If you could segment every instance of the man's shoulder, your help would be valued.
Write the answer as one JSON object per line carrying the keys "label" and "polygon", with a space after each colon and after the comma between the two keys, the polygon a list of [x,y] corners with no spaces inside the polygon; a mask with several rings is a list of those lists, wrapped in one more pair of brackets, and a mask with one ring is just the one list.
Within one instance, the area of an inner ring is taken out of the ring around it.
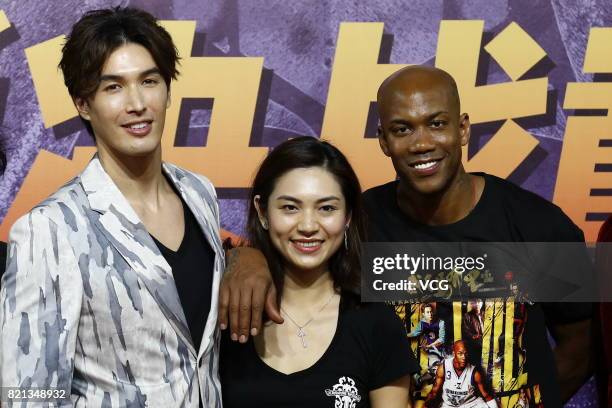
{"label": "man's shoulder", "polygon": [[363,193],[363,197],[364,201],[371,201],[369,202],[393,198],[397,184],[397,179],[384,184],[370,188]]}
{"label": "man's shoulder", "polygon": [[27,214],[42,214],[53,218],[53,216],[63,214],[69,209],[73,211],[77,211],[77,207],[87,205],[86,196],[80,181],[80,176],[77,176],[65,184],[44,200],[33,207]]}
{"label": "man's shoulder", "polygon": [[538,195],[510,181],[488,173],[474,173],[485,178],[486,188],[489,187],[496,193],[501,195],[505,199],[512,199],[516,201],[520,201],[534,207],[538,207],[544,210],[551,210],[558,207],[549,201]]}
{"label": "man's shoulder", "polygon": [[570,235],[574,235],[580,230],[563,211],[560,207],[535,193],[525,189],[510,181],[485,173],[477,173],[485,178],[487,188],[490,188],[490,194],[494,195],[496,200],[503,209],[510,213],[516,223],[537,226],[546,226],[547,228],[562,232],[567,231]]}
{"label": "man's shoulder", "polygon": [[389,234],[391,230],[395,231],[394,227],[397,221],[403,219],[403,215],[399,214],[395,200],[396,195],[397,181],[391,181],[391,182],[371,188],[363,193],[363,208],[366,216],[368,228],[368,239],[372,241],[387,241],[392,240]]}
{"label": "man's shoulder", "polygon": [[397,182],[396,180],[377,186],[373,187],[365,191],[362,195],[365,213],[374,218],[377,214],[381,214],[380,209],[383,208],[389,209],[393,208],[396,194]]}
{"label": "man's shoulder", "polygon": [[170,175],[178,182],[182,184],[187,185],[195,189],[199,193],[205,193],[205,196],[211,195],[216,198],[215,189],[211,181],[207,177],[170,163],[164,162],[163,166]]}
{"label": "man's shoulder", "polygon": [[43,225],[62,229],[66,227],[76,231],[82,223],[83,216],[89,208],[89,203],[82,185],[80,181],[80,175],[68,182],[44,200],[36,205],[29,211],[18,218],[11,227],[9,238],[12,238],[14,230],[35,232]]}

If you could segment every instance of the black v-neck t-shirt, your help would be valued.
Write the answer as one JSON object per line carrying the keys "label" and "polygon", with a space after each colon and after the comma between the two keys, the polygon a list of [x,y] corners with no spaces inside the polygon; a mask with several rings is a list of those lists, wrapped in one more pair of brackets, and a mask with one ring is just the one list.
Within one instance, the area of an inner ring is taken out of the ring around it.
{"label": "black v-neck t-shirt", "polygon": [[[416,372],[416,361],[410,349],[404,328],[391,308],[383,304],[363,304],[358,307],[340,307],[336,331],[329,346],[320,359],[309,368],[290,374],[281,373],[264,363],[258,355],[251,337],[246,344],[231,341],[226,330],[222,336],[220,373],[224,408],[252,407],[257,408],[282,407],[307,408],[345,406],[361,408],[370,406],[369,391],[382,387],[406,375]],[[346,406],[338,401],[350,402]]]}
{"label": "black v-neck t-shirt", "polygon": [[185,223],[184,237],[177,251],[173,251],[165,246],[154,237],[152,237],[158,248],[172,269],[172,273],[187,322],[195,349],[198,350],[202,339],[205,326],[211,306],[211,295],[215,254],[207,240],[192,212],[181,198]]}

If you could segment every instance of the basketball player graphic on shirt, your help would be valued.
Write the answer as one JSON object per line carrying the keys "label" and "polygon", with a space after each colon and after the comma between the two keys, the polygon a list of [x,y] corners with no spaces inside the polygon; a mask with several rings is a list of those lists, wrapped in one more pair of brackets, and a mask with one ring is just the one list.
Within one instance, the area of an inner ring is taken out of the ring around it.
{"label": "basketball player graphic on shirt", "polygon": [[484,377],[480,370],[473,365],[468,363],[468,353],[464,342],[461,339],[453,344],[453,357],[446,358],[443,363],[437,368],[435,383],[425,402],[425,406],[429,408],[498,408],[499,406],[497,402],[487,390],[485,386]]}

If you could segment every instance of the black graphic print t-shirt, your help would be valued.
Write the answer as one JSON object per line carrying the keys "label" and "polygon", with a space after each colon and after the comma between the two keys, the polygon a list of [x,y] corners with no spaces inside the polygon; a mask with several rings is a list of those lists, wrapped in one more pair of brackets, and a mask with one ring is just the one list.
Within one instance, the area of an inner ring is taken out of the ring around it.
{"label": "black graphic print t-shirt", "polygon": [[220,372],[223,394],[224,408],[259,407],[292,407],[299,408],[328,407],[332,408],[338,406],[356,408],[370,407],[369,391],[382,387],[406,375],[415,373],[417,369],[415,358],[409,347],[404,328],[391,307],[383,304],[364,304],[357,308],[341,307],[336,332],[328,348],[317,362],[309,368],[288,375],[271,368],[260,359],[251,340],[244,344],[230,341],[227,331],[223,334],[221,349]]}
{"label": "black graphic print t-shirt", "polygon": [[[547,325],[571,323],[591,318],[592,304],[578,303],[546,303],[526,304],[504,299],[476,299],[469,302],[438,302],[433,304],[432,324],[444,322],[444,344],[433,351],[423,345],[427,343],[421,336],[411,337],[411,350],[415,353],[419,366],[412,392],[414,404],[422,404],[432,388],[437,368],[448,358],[452,358],[452,344],[459,339],[464,341],[470,364],[484,374],[486,384],[502,408],[519,407],[562,407],[553,354],[547,335]],[[373,188],[363,193],[367,216],[370,242],[584,242],[584,237],[581,230],[554,204],[505,180],[482,173],[475,174],[485,178],[485,187],[480,200],[468,216],[453,224],[437,226],[424,225],[413,221],[402,213],[396,201],[397,181]],[[408,332],[414,332],[423,318],[423,304],[411,303],[396,306],[396,312],[403,321]]]}

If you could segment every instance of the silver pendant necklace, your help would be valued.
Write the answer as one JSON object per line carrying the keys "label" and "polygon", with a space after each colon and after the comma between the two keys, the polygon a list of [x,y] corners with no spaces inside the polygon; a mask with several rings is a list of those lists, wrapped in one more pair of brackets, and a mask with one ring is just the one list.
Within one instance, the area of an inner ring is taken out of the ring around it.
{"label": "silver pendant necklace", "polygon": [[304,328],[310,324],[319,313],[321,313],[324,308],[329,304],[336,293],[334,292],[324,304],[320,308],[307,322],[300,326],[289,314],[281,305],[281,310],[288,318],[297,328],[296,334],[301,341],[303,348],[307,348],[308,344],[306,338],[306,333]]}

